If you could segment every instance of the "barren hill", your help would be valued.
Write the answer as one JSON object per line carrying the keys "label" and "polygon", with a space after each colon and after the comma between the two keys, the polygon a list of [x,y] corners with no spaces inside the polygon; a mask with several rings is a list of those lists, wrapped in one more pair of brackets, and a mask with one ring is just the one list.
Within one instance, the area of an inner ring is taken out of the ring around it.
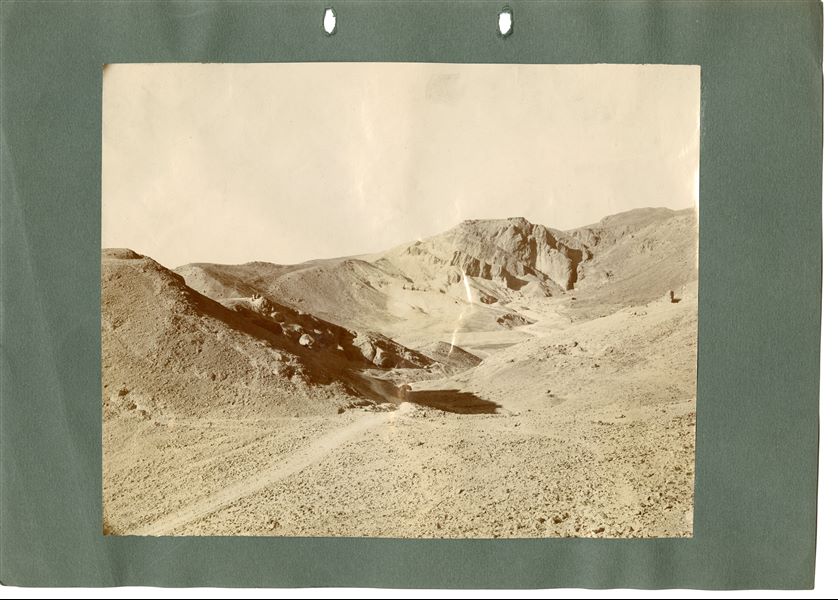
{"label": "barren hill", "polygon": [[605,218],[597,224],[564,232],[518,218],[495,220],[471,220],[430,239],[408,243],[378,254],[286,265],[251,263],[244,265],[189,264],[177,269],[191,287],[217,300],[256,293],[346,327],[374,329],[399,341],[415,343],[421,333],[423,344],[446,340],[439,335],[452,330],[463,332],[488,331],[530,323],[534,315],[521,309],[529,300],[537,304],[540,298],[575,298],[578,307],[588,306],[607,313],[641,302],[648,302],[697,279],[697,243],[694,210],[640,209]]}
{"label": "barren hill", "polygon": [[185,285],[182,278],[150,259],[127,250],[104,250],[102,264],[102,317],[104,400],[106,413],[135,412],[146,419],[165,414],[201,415],[249,412],[279,413],[303,409],[318,412],[330,405],[347,402],[347,391],[334,375],[306,360],[291,340],[261,327],[239,314],[197,293]]}
{"label": "barren hill", "polygon": [[334,412],[336,406],[350,405],[371,395],[366,381],[355,372],[368,367],[426,367],[435,361],[379,334],[352,331],[258,297],[237,298],[215,302],[187,286],[181,276],[128,249],[104,249],[102,261],[102,314],[104,401],[106,414],[131,412],[148,419],[168,415],[278,414]]}

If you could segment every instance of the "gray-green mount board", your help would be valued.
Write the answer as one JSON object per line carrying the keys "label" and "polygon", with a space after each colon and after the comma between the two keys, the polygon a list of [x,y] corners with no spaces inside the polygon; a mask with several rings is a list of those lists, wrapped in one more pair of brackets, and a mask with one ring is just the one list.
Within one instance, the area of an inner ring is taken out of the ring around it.
{"label": "gray-green mount board", "polygon": [[[3,2],[0,83],[2,205],[0,225],[2,328],[2,402],[0,416],[0,579],[7,585],[311,586],[807,588],[813,584],[817,473],[820,280],[821,267],[822,9],[817,2],[524,2]],[[101,82],[104,62],[228,62],[303,61],[413,61],[503,63],[673,63],[702,65],[699,358],[695,538],[687,540],[440,540],[240,538],[104,538],[101,533],[99,268],[100,258]],[[514,34],[505,40],[496,33],[496,14],[505,3],[514,8]],[[321,34],[322,13],[327,4],[336,7],[339,28],[333,37]]]}

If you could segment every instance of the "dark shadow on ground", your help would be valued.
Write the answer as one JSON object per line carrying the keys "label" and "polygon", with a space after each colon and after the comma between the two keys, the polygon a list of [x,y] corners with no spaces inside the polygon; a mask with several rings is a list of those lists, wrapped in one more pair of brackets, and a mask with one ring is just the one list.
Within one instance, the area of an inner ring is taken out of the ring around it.
{"label": "dark shadow on ground", "polygon": [[457,390],[421,390],[407,392],[405,400],[411,403],[457,414],[496,414],[500,405],[481,398],[469,392],[464,392]]}

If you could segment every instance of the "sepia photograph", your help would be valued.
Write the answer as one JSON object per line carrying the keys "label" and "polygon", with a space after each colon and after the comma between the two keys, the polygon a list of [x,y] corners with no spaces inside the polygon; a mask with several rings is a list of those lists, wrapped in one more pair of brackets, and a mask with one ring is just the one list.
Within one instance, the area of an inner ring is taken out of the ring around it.
{"label": "sepia photograph", "polygon": [[103,532],[115,536],[251,536],[437,538],[680,538],[693,536],[698,301],[700,68],[692,65],[343,63],[189,64],[109,64],[103,68],[101,318]]}

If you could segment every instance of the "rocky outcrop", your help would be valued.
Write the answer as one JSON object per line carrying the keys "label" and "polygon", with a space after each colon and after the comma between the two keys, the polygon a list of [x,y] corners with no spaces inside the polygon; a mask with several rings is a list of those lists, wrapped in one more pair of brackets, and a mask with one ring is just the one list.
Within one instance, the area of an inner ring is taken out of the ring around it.
{"label": "rocky outcrop", "polygon": [[519,314],[507,313],[496,319],[497,324],[509,329],[520,326],[532,324],[532,322]]}
{"label": "rocky outcrop", "polygon": [[412,350],[395,342],[383,335],[372,332],[353,332],[354,337],[352,344],[367,361],[380,368],[420,368],[431,365],[434,361],[421,353]]}
{"label": "rocky outcrop", "polygon": [[[542,225],[535,225],[521,217],[503,220],[466,221],[453,230],[422,243],[428,247],[426,253],[433,256],[448,255],[447,264],[458,268],[469,277],[485,279],[501,283],[510,289],[516,290],[531,282],[554,283],[564,290],[572,290],[579,277],[578,268],[581,263],[592,258],[592,252],[576,238],[563,235]],[[423,249],[415,244],[407,252],[416,255]]]}

